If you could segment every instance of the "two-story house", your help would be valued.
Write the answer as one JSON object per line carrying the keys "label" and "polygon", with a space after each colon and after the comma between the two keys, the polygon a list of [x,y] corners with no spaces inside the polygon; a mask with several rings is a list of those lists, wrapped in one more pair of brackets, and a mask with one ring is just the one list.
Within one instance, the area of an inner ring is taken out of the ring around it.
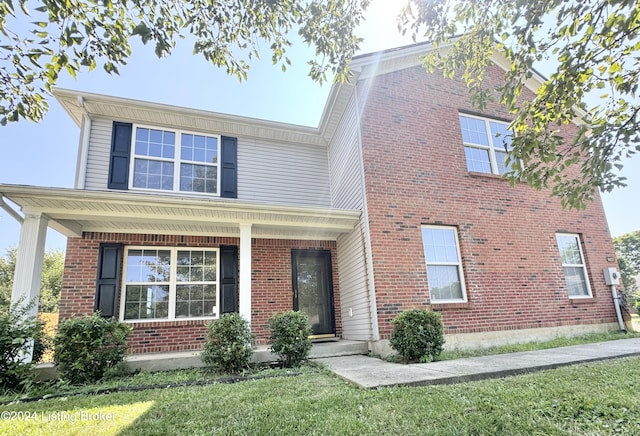
{"label": "two-story house", "polygon": [[[496,103],[480,114],[472,107],[465,84],[426,72],[417,59],[432,47],[418,44],[354,58],[351,68],[356,75],[350,84],[334,84],[318,127],[313,128],[61,89],[53,91],[56,98],[81,129],[75,188],[65,189],[0,185],[0,194],[20,206],[23,214],[15,295],[37,296],[46,227],[53,227],[68,237],[60,316],[65,318],[97,311],[132,324],[131,352],[138,353],[198,350],[203,344],[207,323],[224,313],[237,311],[250,321],[258,343],[268,342],[268,317],[294,308],[308,313],[315,338],[342,338],[369,342],[374,353],[384,352],[392,328],[391,319],[404,309],[419,307],[441,311],[448,346],[478,346],[616,329],[613,299],[601,271],[617,264],[600,198],[581,211],[562,209],[558,200],[521,184],[514,186],[503,180],[510,114]],[[489,84],[499,84],[508,65],[497,54],[486,78]],[[534,75],[524,96],[529,97],[541,81]],[[571,137],[576,126],[565,126],[561,133]]]}

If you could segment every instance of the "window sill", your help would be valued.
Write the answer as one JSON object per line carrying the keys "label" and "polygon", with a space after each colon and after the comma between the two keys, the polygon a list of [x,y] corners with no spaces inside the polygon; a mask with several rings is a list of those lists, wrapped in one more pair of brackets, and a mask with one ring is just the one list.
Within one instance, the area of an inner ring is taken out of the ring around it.
{"label": "window sill", "polygon": [[192,325],[206,325],[211,321],[217,319],[216,317],[212,317],[208,318],[184,319],[164,320],[160,319],[152,320],[120,320],[134,328],[159,327],[172,327]]}
{"label": "window sill", "polygon": [[477,172],[473,171],[468,171],[469,176],[475,178],[487,178],[507,181],[501,175],[490,173]]}
{"label": "window sill", "polygon": [[440,311],[444,309],[467,309],[469,310],[473,308],[472,303],[468,302],[462,302],[440,303],[432,303],[430,306],[432,310],[436,311]]}
{"label": "window sill", "polygon": [[572,304],[591,304],[596,303],[596,299],[594,297],[588,296],[590,297],[569,297],[569,302]]}
{"label": "window sill", "polygon": [[[474,178],[485,179],[489,179],[500,180],[509,183],[509,180],[505,178],[501,175],[490,173],[477,172],[473,171],[468,171],[468,173],[469,177]],[[521,180],[519,180],[515,183],[525,183]]]}

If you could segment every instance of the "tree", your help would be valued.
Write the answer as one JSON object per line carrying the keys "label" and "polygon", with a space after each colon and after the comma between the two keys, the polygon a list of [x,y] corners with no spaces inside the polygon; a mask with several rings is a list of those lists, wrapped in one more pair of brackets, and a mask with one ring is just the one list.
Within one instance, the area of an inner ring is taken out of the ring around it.
{"label": "tree", "polygon": [[640,230],[614,238],[613,241],[621,271],[622,278],[625,289],[628,294],[632,294],[638,291],[638,284],[636,278],[640,272]]}
{"label": "tree", "polygon": [[41,292],[39,302],[39,312],[57,312],[62,286],[62,281],[64,270],[64,252],[59,250],[49,250],[45,253],[41,283]]}
{"label": "tree", "polygon": [[13,280],[15,268],[16,254],[16,248],[8,248],[5,256],[0,257],[0,307],[4,309],[9,307],[13,285]]}
{"label": "tree", "polygon": [[[506,175],[512,183],[522,179],[537,189],[550,187],[553,195],[560,197],[564,206],[584,208],[598,190],[608,191],[625,185],[625,178],[617,174],[623,159],[640,151],[640,103],[637,98],[640,75],[639,48],[640,10],[635,0],[584,0],[578,1],[546,0],[406,0],[406,5],[398,19],[399,29],[423,35],[437,47],[449,46],[449,51],[437,50],[423,58],[426,67],[431,71],[438,69],[448,76],[460,75],[468,85],[474,105],[482,110],[490,100],[497,99],[513,113],[512,127],[516,135],[512,142],[513,149],[509,156],[513,170]],[[483,78],[491,57],[496,52],[502,53],[511,64],[510,70],[506,72],[504,85],[494,90],[485,88]],[[532,68],[542,64],[556,66],[555,70],[536,92],[532,102],[520,98],[527,79],[533,76]],[[577,135],[568,142],[557,134],[558,127],[575,120],[580,124]],[[584,98],[600,96],[599,104],[587,106]]]}
{"label": "tree", "polygon": [[195,40],[193,48],[194,54],[200,54],[214,66],[225,68],[229,74],[246,80],[249,67],[247,61],[260,55],[260,43],[267,43],[274,64],[281,64],[283,71],[291,63],[286,51],[292,44],[290,37],[295,28],[303,41],[314,46],[318,59],[309,60],[311,78],[320,82],[327,80],[327,73],[336,74],[341,81],[347,77],[347,66],[361,40],[353,34],[370,0],[200,0],[178,1],[152,0],[68,0],[63,2],[47,0],[2,0],[0,7],[0,125],[23,118],[38,122],[47,110],[46,96],[63,70],[74,76],[83,69],[92,70],[100,65],[109,73],[118,73],[118,68],[125,64],[131,53],[130,39],[137,36],[144,43],[152,43],[158,57],[169,55],[177,40],[191,34]]}
{"label": "tree", "polygon": [[[41,283],[41,291],[38,308],[40,312],[57,312],[61,289],[64,266],[64,253],[59,250],[49,250],[45,253]],[[11,247],[6,250],[5,256],[0,256],[0,307],[4,309],[8,308],[10,304],[13,285],[13,281],[16,263],[17,248]]]}

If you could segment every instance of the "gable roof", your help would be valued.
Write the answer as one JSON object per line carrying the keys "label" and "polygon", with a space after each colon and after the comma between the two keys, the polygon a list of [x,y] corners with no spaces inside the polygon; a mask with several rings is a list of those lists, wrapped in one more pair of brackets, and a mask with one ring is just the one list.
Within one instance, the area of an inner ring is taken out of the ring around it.
{"label": "gable roof", "polygon": [[[176,126],[190,129],[223,132],[230,135],[268,139],[278,141],[326,146],[331,140],[347,106],[354,93],[357,82],[381,75],[421,65],[420,58],[428,52],[437,49],[429,42],[420,42],[414,44],[358,55],[353,58],[350,65],[352,76],[349,82],[333,83],[317,128],[311,127],[170,105],[58,88],[53,89],[53,94],[79,127],[84,113],[95,116],[103,116],[114,120],[123,119],[161,126]],[[532,77],[525,81],[525,86],[535,92],[547,78],[536,71],[532,70]],[[511,68],[507,58],[495,51],[490,59],[506,72]]]}

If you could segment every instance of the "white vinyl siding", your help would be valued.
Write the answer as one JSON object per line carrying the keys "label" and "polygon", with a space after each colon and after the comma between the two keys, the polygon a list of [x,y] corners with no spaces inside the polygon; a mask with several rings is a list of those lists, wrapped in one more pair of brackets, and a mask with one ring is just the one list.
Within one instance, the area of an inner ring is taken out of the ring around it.
{"label": "white vinyl siding", "polygon": [[105,118],[96,118],[92,120],[89,141],[85,186],[79,189],[100,190],[105,190],[107,187],[110,153],[112,129],[112,125],[113,121]]}
{"label": "white vinyl siding", "polygon": [[332,208],[362,209],[364,198],[360,165],[360,150],[358,140],[356,111],[353,98],[348,106],[329,147],[330,175],[331,180]]}
{"label": "white vinyl siding", "polygon": [[[362,216],[357,226],[349,233],[337,238],[337,257],[339,268],[340,297],[342,314],[343,338],[353,340],[372,340],[372,332],[371,303],[368,283],[365,244],[365,222],[366,217]],[[332,200],[332,207],[349,209],[364,210],[364,195],[362,179],[356,110],[353,98],[349,103],[329,146],[329,159]]]}
{"label": "white vinyl siding", "polygon": [[[270,142],[245,138],[238,138],[238,200],[277,204],[304,205],[318,207],[327,207],[331,205],[327,149],[321,146]],[[92,122],[89,144],[85,188],[92,190],[106,190],[108,177],[112,128],[113,119],[95,118]],[[163,195],[187,195],[188,193],[159,192]]]}
{"label": "white vinyl siding", "polygon": [[294,144],[281,144],[252,139],[238,138],[238,200],[266,203],[300,205],[323,207],[330,207],[329,177],[327,157],[327,148],[318,146]]}
{"label": "white vinyl siding", "polygon": [[341,235],[337,240],[337,258],[339,266],[340,300],[341,301],[343,338],[353,340],[372,340],[371,302],[367,284],[366,254],[364,248],[364,234],[363,225],[361,221],[349,234]]}

